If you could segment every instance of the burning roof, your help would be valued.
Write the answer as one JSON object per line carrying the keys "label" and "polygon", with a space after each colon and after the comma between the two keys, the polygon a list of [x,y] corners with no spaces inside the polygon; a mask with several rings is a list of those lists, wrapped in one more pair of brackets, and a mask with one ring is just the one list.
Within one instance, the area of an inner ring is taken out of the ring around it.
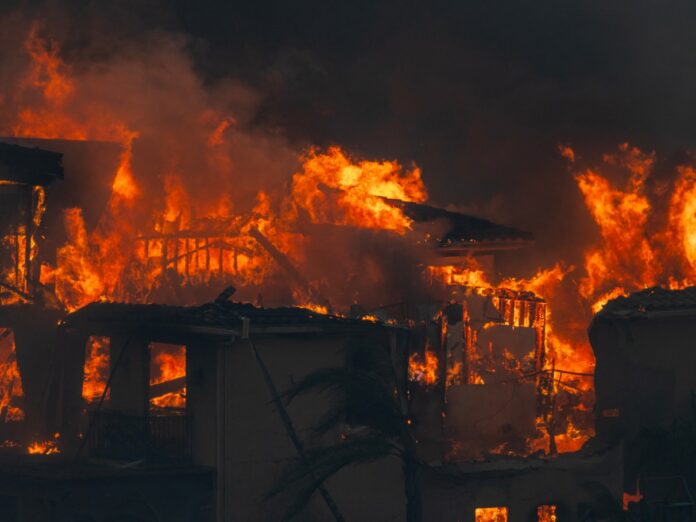
{"label": "burning roof", "polygon": [[0,142],[0,180],[36,186],[45,186],[57,179],[63,179],[62,154],[52,152],[36,148],[29,148]]}
{"label": "burning roof", "polygon": [[598,315],[628,316],[643,315],[653,313],[696,313],[696,286],[691,286],[680,290],[672,290],[659,287],[650,288],[611,300],[604,307]]}
{"label": "burning roof", "polygon": [[190,327],[208,327],[215,330],[237,332],[243,327],[247,319],[252,329],[282,327],[298,328],[302,331],[318,331],[336,329],[342,330],[382,324],[369,321],[319,313],[308,309],[296,307],[262,308],[246,303],[227,301],[217,301],[198,306],[149,305],[103,302],[92,303],[72,313],[62,323],[69,327],[87,323],[116,323],[136,325],[143,324],[154,327],[171,325],[184,330]]}

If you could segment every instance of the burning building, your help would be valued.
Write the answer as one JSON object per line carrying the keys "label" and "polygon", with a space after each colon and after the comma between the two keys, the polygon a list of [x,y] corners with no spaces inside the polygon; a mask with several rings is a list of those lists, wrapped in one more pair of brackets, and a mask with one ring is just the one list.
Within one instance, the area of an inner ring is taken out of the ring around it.
{"label": "burning building", "polygon": [[[536,458],[576,450],[587,440],[583,395],[562,384],[566,369],[556,367],[547,345],[547,302],[532,291],[533,283],[504,279],[492,284],[497,254],[531,246],[534,238],[525,231],[416,202],[371,195],[368,207],[352,201],[348,187],[317,191],[311,204],[297,202],[292,213],[269,219],[258,206],[252,213],[225,219],[155,219],[148,230],[135,231],[128,249],[120,231],[99,221],[92,235],[76,219],[77,233],[42,263],[43,293],[59,304],[46,331],[57,337],[50,354],[51,370],[38,397],[41,440],[37,451],[46,454],[55,450],[82,460],[109,459],[133,462],[132,485],[119,488],[114,501],[127,502],[146,475],[156,500],[156,489],[180,476],[180,486],[203,477],[194,503],[182,506],[181,513],[217,513],[220,520],[232,519],[232,505],[248,519],[265,519],[274,508],[261,500],[271,478],[294,452],[282,416],[268,406],[269,394],[288,386],[294,379],[339,359],[337,350],[350,335],[374,335],[402,369],[403,385],[410,389],[408,411],[420,443],[420,456],[433,471],[426,483],[426,504],[442,494],[443,477],[453,472],[464,484],[482,472],[496,484],[509,469],[520,469],[520,480],[538,479],[539,465],[550,482],[570,473],[576,481],[590,477],[615,490],[611,464],[602,464],[600,472],[588,462],[616,462],[616,454],[605,450],[554,466]],[[399,249],[413,265],[406,271],[416,279],[397,302],[377,305],[374,291],[348,309],[342,288],[302,274],[313,265],[309,255],[324,256],[326,231],[350,244],[354,237]],[[229,301],[228,296],[198,307],[146,304],[153,302],[178,303],[195,298],[195,290],[242,280],[254,289],[269,289],[255,296],[257,303],[284,298],[317,310],[254,307]],[[472,514],[484,504],[504,505],[513,514],[547,504],[558,510],[579,501],[557,491],[552,496],[521,499],[477,492],[455,510]],[[52,483],[55,488],[76,487],[71,506],[82,514],[100,510],[74,482],[85,473],[101,473],[100,492],[113,488],[114,473],[97,467]],[[325,169],[354,169],[340,151],[310,157],[303,176],[326,176]],[[401,511],[397,486],[358,507],[386,519]],[[325,213],[332,207],[368,213],[372,221],[347,221]],[[393,466],[386,464],[372,470],[386,484],[396,485]],[[301,431],[316,406],[289,414]],[[98,291],[101,298],[120,297],[132,303],[95,303],[79,308]],[[342,504],[355,494],[354,477],[336,478],[350,492]],[[364,165],[361,169],[383,169],[382,176],[394,176],[393,165]],[[20,507],[36,498],[7,491]],[[113,244],[123,246],[115,265],[103,255],[113,252]],[[322,315],[340,308],[354,319]],[[252,337],[268,366],[253,357]],[[302,238],[306,249],[298,251],[289,238]],[[220,484],[247,484],[247,490],[223,488]],[[12,469],[6,477],[25,477],[21,467]],[[330,223],[312,223],[311,211]],[[258,426],[266,426],[267,440],[259,439]],[[22,383],[36,377],[30,371],[22,372]],[[117,283],[108,269],[121,269]],[[256,379],[242,386],[243,374]],[[534,453],[536,465],[523,464]],[[76,311],[60,321],[65,309]],[[480,463],[492,456],[498,464]],[[420,293],[412,294],[407,290],[420,286]]]}
{"label": "burning building", "polygon": [[[616,462],[615,452],[602,450],[555,468],[536,458],[579,450],[592,431],[585,393],[574,385],[592,375],[556,367],[555,351],[548,346],[548,303],[534,291],[560,275],[558,267],[533,281],[494,278],[497,255],[532,246],[532,234],[468,215],[426,205],[418,172],[404,174],[396,164],[365,162],[356,166],[338,148],[326,154],[311,153],[296,178],[291,201],[284,201],[278,214],[263,197],[249,213],[205,217],[190,215],[178,189],[168,192],[165,212],[145,221],[144,229],[114,227],[114,221],[125,209],[124,194],[113,192],[89,231],[81,213],[67,210],[65,243],[39,263],[41,295],[53,302],[51,324],[40,330],[58,341],[45,343],[51,366],[35,396],[37,427],[31,432],[38,453],[64,455],[87,462],[102,459],[136,462],[131,470],[133,487],[120,488],[114,502],[128,502],[143,476],[149,477],[153,497],[178,475],[182,484],[202,478],[194,504],[183,505],[180,513],[205,512],[222,520],[233,519],[231,504],[248,519],[264,519],[273,511],[259,511],[270,479],[297,449],[287,446],[287,427],[268,406],[268,385],[258,361],[244,361],[240,372],[262,371],[246,389],[244,404],[236,404],[223,384],[236,367],[224,354],[237,352],[233,339],[248,340],[250,327],[261,346],[269,342],[272,389],[284,389],[295,378],[338,360],[336,350],[348,337],[367,332],[377,337],[403,369],[402,384],[409,389],[408,413],[419,441],[419,454],[432,470],[426,489],[426,504],[441,495],[442,478],[453,471],[465,484],[482,472],[495,483],[509,469],[520,469],[520,480],[538,479],[537,465],[523,464],[532,455],[550,482],[570,473],[578,481],[590,477],[615,490],[611,469],[597,472],[587,462]],[[477,493],[455,510],[470,514],[491,501],[515,513],[547,504],[559,508],[579,502],[557,490],[552,496],[514,497]],[[373,472],[396,489],[359,507],[386,520],[402,509],[392,465],[377,466]],[[256,302],[256,307],[223,300],[187,308],[216,286],[242,283],[241,295]],[[85,473],[102,473],[101,492],[113,487],[114,474],[98,467],[55,482],[52,487],[66,488]],[[137,161],[138,143],[131,143],[120,158],[113,184]],[[333,270],[323,262],[345,245],[357,247],[355,264],[342,259]],[[73,507],[81,513],[94,513],[101,508],[76,486]],[[345,179],[364,176],[393,188],[372,193]],[[316,310],[259,307],[265,302],[298,305]],[[35,501],[35,496],[6,492],[18,505]],[[232,498],[220,484],[247,484],[247,490],[233,489]],[[302,411],[289,415],[300,427],[308,422]],[[268,426],[268,441],[259,439],[256,426]],[[21,381],[29,383],[40,374],[21,371]],[[347,475],[336,480],[355,490],[353,477]],[[347,286],[336,278],[344,267],[350,275]],[[384,256],[391,250],[400,254],[396,265]],[[278,454],[272,466],[265,459],[275,448]],[[6,477],[24,477],[21,465]],[[399,273],[408,278],[406,285],[396,286]],[[499,462],[492,465],[479,462],[491,458]],[[115,299],[126,303],[92,302]],[[249,455],[247,460],[225,455]],[[60,141],[46,144],[61,149]]]}
{"label": "burning building", "polygon": [[0,236],[2,240],[2,252],[0,256],[0,365],[0,389],[2,405],[0,412],[0,429],[3,440],[26,444],[39,435],[43,421],[40,411],[45,391],[45,385],[50,374],[56,322],[63,314],[54,297],[40,282],[40,268],[44,260],[41,248],[44,236],[45,187],[63,177],[61,155],[44,150],[0,143]]}
{"label": "burning building", "polygon": [[[76,492],[60,509],[94,517],[142,495],[161,516],[174,517],[159,494],[171,486],[177,497],[194,490],[178,517],[272,520],[274,507],[261,499],[276,473],[298,450],[287,419],[301,433],[321,407],[321,400],[283,414],[273,395],[303,375],[341,360],[337,349],[354,335],[370,336],[391,355],[409,399],[404,405],[424,469],[424,507],[442,520],[574,519],[581,504],[591,504],[590,482],[616,498],[623,490],[622,429],[637,417],[630,400],[611,384],[627,358],[632,365],[622,382],[647,374],[643,359],[611,355],[626,340],[614,337],[614,303],[596,317],[592,332],[597,335],[599,436],[595,437],[594,355],[585,332],[591,315],[614,297],[660,283],[683,288],[693,277],[690,226],[694,170],[680,169],[665,230],[651,235],[647,184],[655,157],[625,145],[602,161],[629,174],[626,188],[613,184],[597,170],[577,170],[574,179],[599,230],[599,241],[583,252],[582,268],[561,262],[525,278],[502,275],[500,257],[523,256],[535,243],[531,232],[432,205],[418,166],[404,168],[397,161],[356,159],[337,146],[298,152],[270,137],[253,135],[228,112],[229,105],[207,94],[177,49],[165,49],[145,63],[118,62],[107,67],[74,71],[39,25],[32,25],[25,43],[27,64],[11,106],[0,152],[7,151],[7,182],[0,182],[0,192],[12,206],[2,213],[3,263],[0,356],[5,360],[1,417],[8,431],[6,450],[40,453],[33,476],[20,460],[5,476],[7,484],[31,476],[30,486],[51,479],[51,490],[36,495],[6,487],[4,495],[23,509],[40,497],[49,504],[69,489]],[[386,520],[401,515],[402,493],[397,489],[393,462],[371,468],[379,489],[357,472],[338,476],[329,489],[361,519]],[[104,93],[131,80],[133,69],[145,80],[124,109]],[[47,197],[42,231],[43,185],[62,176],[59,153],[66,164],[65,199]],[[659,396],[669,396],[673,375],[654,367]],[[145,95],[150,85],[167,85],[155,101],[175,91],[162,110]],[[80,168],[66,169],[90,147],[98,151]],[[238,288],[232,303],[231,294],[214,297],[231,284]],[[86,477],[95,483],[96,494],[78,485]],[[575,165],[576,153],[562,146],[560,153]],[[72,471],[62,477],[47,476],[62,465]],[[680,261],[656,267],[663,253]],[[691,385],[686,375],[679,374],[679,387]],[[96,500],[118,490],[102,507]],[[37,144],[55,153],[26,149]],[[311,513],[325,515],[320,501]],[[21,430],[11,423],[27,417]],[[152,66],[168,62],[172,71]]]}
{"label": "burning building", "polygon": [[[690,431],[694,425],[696,383],[694,379],[691,343],[696,289],[689,287],[679,290],[652,288],[610,301],[594,318],[589,330],[590,339],[597,356],[596,378],[597,400],[597,437],[610,442],[622,441],[625,446],[625,487],[627,491],[641,491],[648,503],[653,503],[660,494],[654,487],[656,478],[672,477],[675,498],[681,494],[683,504],[693,511],[693,500],[685,500],[696,487]],[[682,487],[686,493],[676,494]]]}
{"label": "burning building", "polygon": [[[272,520],[279,507],[264,498],[281,468],[301,450],[304,435],[320,407],[321,398],[315,397],[285,408],[278,394],[309,372],[340,363],[347,340],[357,336],[371,338],[383,349],[405,362],[407,330],[370,321],[329,316],[297,308],[264,309],[228,300],[230,292],[217,301],[197,307],[103,303],[94,303],[68,316],[61,325],[61,371],[55,394],[63,399],[59,406],[59,429],[65,451],[95,458],[142,462],[135,467],[151,475],[151,481],[159,480],[163,463],[177,463],[184,480],[206,468],[216,479],[216,490],[211,488],[207,516],[201,510],[199,521],[217,515],[217,520]],[[361,471],[347,471],[331,482],[331,492],[350,518],[385,520],[400,514],[398,468],[391,464],[373,467],[373,478],[359,487],[355,482]],[[84,370],[89,367],[90,339],[98,338],[108,344],[106,369],[101,385],[101,401],[92,401],[88,418],[82,417]],[[184,368],[181,376],[162,383],[153,380],[151,370],[164,343],[183,349]],[[164,406],[160,400],[168,389],[179,391],[181,400]],[[318,499],[310,510],[321,519],[330,514]],[[191,520],[189,510],[177,515],[169,515],[167,520]],[[360,505],[349,502],[358,493],[362,499]],[[154,507],[162,514],[163,505]]]}

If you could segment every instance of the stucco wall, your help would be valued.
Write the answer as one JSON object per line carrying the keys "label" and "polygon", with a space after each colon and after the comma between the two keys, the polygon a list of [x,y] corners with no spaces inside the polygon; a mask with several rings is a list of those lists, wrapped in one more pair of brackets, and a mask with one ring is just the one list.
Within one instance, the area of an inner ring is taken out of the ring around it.
{"label": "stucco wall", "polygon": [[609,437],[632,436],[642,428],[669,427],[675,417],[691,416],[690,392],[696,389],[696,318],[687,316],[677,316],[616,319],[597,316],[590,325],[589,335],[596,358],[595,376],[598,414],[598,434]]}
{"label": "stucco wall", "polygon": [[[228,521],[276,521],[289,499],[280,497],[269,501],[265,496],[288,461],[297,454],[272,401],[272,397],[247,340],[239,339],[231,346],[221,348],[215,363],[209,355],[197,357],[191,349],[189,407],[194,419],[194,444],[211,444],[211,433],[217,430],[217,461],[221,471],[218,475],[218,485],[224,497]],[[403,483],[398,460],[392,460],[351,467],[341,472],[326,485],[347,520],[394,521],[404,519]],[[252,335],[252,340],[268,368],[277,389],[282,391],[313,370],[343,364],[343,348],[347,340],[345,335],[262,337]],[[310,440],[310,428],[318,419],[326,404],[321,395],[298,398],[287,410],[302,441],[309,444],[322,442]],[[320,497],[316,494],[303,516],[303,520],[330,520],[331,516]],[[226,385],[212,386],[207,376],[201,385],[196,384],[196,367],[205,364],[223,365],[208,370],[226,381]],[[209,405],[200,406],[207,396],[211,404],[226,405],[217,411],[216,422],[211,421],[212,410]],[[193,455],[209,464],[212,456],[210,449],[196,450]],[[326,442],[336,442],[338,433],[326,436]]]}

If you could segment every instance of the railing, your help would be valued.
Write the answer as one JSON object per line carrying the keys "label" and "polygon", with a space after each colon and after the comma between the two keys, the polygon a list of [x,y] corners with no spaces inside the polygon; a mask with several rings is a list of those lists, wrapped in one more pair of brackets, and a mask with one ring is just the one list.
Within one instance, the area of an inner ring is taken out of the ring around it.
{"label": "railing", "polygon": [[90,426],[88,442],[89,456],[125,460],[144,459],[189,460],[191,453],[190,418],[184,415],[140,416],[108,411],[90,412]]}

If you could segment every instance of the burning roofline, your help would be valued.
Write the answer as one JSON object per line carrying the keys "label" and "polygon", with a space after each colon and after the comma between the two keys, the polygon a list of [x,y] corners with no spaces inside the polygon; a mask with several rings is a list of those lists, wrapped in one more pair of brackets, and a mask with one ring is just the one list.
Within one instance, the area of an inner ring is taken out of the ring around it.
{"label": "burning roofline", "polygon": [[115,326],[141,331],[158,332],[167,332],[177,335],[185,333],[227,337],[232,336],[240,337],[250,334],[300,334],[326,332],[334,333],[378,328],[404,330],[399,326],[372,320],[352,318],[318,313],[301,307],[260,308],[247,303],[228,302],[224,303],[209,303],[199,306],[184,306],[103,302],[94,302],[66,316],[61,322],[60,327],[66,329],[83,327],[89,324],[94,334],[100,331],[112,331]]}
{"label": "burning roofline", "polygon": [[604,306],[595,316],[605,318],[656,317],[690,315],[696,314],[696,286],[692,286],[681,289],[672,289],[657,286],[615,298],[607,302]]}

